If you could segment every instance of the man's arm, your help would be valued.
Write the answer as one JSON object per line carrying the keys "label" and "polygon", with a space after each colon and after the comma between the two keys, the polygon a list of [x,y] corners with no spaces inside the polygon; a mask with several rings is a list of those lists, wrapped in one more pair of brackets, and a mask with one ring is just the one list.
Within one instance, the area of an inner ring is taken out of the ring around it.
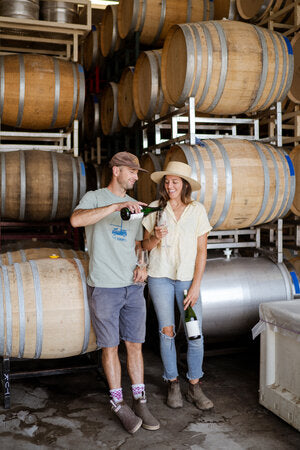
{"label": "man's arm", "polygon": [[71,225],[76,228],[77,227],[82,227],[95,224],[96,223],[104,218],[114,212],[119,211],[123,208],[129,208],[131,212],[136,213],[140,212],[140,205],[145,205],[145,203],[141,202],[127,201],[129,202],[124,202],[112,204],[107,206],[90,209],[78,209],[74,211],[70,218]]}

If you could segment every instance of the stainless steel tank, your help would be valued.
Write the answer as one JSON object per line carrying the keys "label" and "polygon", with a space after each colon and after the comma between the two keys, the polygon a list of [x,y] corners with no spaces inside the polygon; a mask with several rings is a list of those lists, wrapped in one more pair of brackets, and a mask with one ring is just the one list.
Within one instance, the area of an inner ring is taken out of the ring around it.
{"label": "stainless steel tank", "polygon": [[222,258],[208,260],[201,284],[201,290],[203,310],[203,334],[207,342],[218,342],[232,340],[236,337],[250,333],[251,329],[259,319],[259,304],[265,302],[290,300],[294,298],[295,289],[294,285],[295,281],[284,264],[277,264],[265,257],[234,257],[229,260]]}
{"label": "stainless steel tank", "polygon": [[39,0],[0,0],[0,16],[13,17],[13,18],[39,20]]}
{"label": "stainless steel tank", "polygon": [[59,22],[66,23],[77,23],[78,21],[77,5],[72,3],[64,2],[56,1],[58,2],[44,1],[40,1],[40,16],[42,20]]}

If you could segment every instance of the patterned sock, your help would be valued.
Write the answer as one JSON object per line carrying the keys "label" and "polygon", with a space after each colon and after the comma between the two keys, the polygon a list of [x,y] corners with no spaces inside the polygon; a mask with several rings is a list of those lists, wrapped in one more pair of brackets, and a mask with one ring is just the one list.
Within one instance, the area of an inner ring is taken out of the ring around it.
{"label": "patterned sock", "polygon": [[122,387],[117,389],[113,389],[109,391],[112,399],[115,403],[118,403],[122,401],[123,399]]}
{"label": "patterned sock", "polygon": [[132,385],[132,392],[134,399],[137,399],[142,397],[143,392],[145,392],[145,385],[143,384],[134,384],[136,385]]}

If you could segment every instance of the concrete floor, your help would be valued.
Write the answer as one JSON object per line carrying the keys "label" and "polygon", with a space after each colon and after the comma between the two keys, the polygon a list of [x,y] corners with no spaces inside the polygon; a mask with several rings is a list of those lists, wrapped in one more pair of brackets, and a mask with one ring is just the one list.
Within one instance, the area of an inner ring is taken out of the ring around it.
{"label": "concrete floor", "polygon": [[[179,410],[172,410],[165,405],[166,387],[161,377],[161,364],[159,356],[152,349],[144,348],[145,366],[145,378],[150,408],[162,424],[159,431],[148,431],[141,428],[135,435],[130,435],[122,429],[118,420],[110,411],[106,386],[95,370],[81,373],[15,380],[11,381],[11,408],[6,411],[0,403],[0,448],[5,450],[32,449],[82,449],[86,450],[98,448],[121,449],[193,450],[204,449],[209,450],[228,449],[232,450],[247,449],[260,450],[300,449],[300,433],[263,407],[258,404],[259,359],[257,346],[249,352],[219,356],[209,356],[205,358],[203,388],[207,394],[215,403],[215,408],[210,412],[201,412],[184,399],[184,407]],[[125,399],[130,400],[130,387],[128,379],[124,374],[124,387]],[[181,380],[183,393],[188,388],[184,379],[184,362],[181,366]],[[125,356],[122,348],[120,353],[122,364],[125,368]],[[36,365],[39,369],[44,362],[39,360]],[[30,365],[22,362],[22,371]],[[59,360],[65,364],[69,360]],[[59,363],[55,360],[54,367]]]}

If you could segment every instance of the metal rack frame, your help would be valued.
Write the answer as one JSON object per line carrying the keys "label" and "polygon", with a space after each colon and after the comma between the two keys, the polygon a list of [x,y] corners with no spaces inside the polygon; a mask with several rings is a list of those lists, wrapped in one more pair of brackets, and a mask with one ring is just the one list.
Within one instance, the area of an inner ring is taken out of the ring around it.
{"label": "metal rack frame", "polygon": [[[91,16],[92,12],[90,0],[65,0],[67,2],[81,6],[80,17],[83,24],[53,22],[40,20],[22,19],[18,19],[10,17],[0,16],[1,39],[0,54],[6,54],[18,52],[42,53],[63,58],[77,62],[78,58],[79,38],[83,39],[87,35],[91,28]],[[0,124],[0,151],[31,150],[39,150],[64,152],[72,152],[76,158],[79,154],[79,120],[74,120],[71,129],[66,129],[51,131],[44,131],[38,132],[22,130],[18,131],[3,131]],[[7,40],[19,42],[21,40],[28,43],[33,42],[38,43],[39,48],[23,48],[19,46],[12,45],[3,45]],[[61,50],[62,46],[66,47],[65,51]],[[4,29],[7,33],[2,33]],[[19,34],[24,32],[24,36]],[[48,47],[53,44],[51,48]]]}
{"label": "metal rack frame", "polygon": [[[37,49],[30,49],[30,53],[40,53],[52,55],[57,55],[64,58],[71,59],[76,63],[78,60],[78,48],[79,40],[84,38],[91,29],[91,4],[89,0],[64,0],[67,2],[83,5],[80,15],[80,19],[84,22],[83,24],[63,23],[40,20],[22,19],[18,19],[10,17],[0,16],[0,29],[2,30],[1,37],[0,54],[20,52],[28,52],[28,48],[21,48],[17,45],[21,37],[23,41],[30,43],[34,42],[39,44]],[[55,49],[48,49],[51,44],[59,47]],[[26,35],[20,36],[19,32],[25,32]],[[60,46],[65,46],[65,51],[61,50]],[[9,40],[14,43],[9,45]],[[2,33],[4,29],[7,33]],[[73,50],[73,59],[72,56],[72,48]]]}
{"label": "metal rack frame", "polygon": [[[195,99],[191,96],[184,108],[175,109],[170,113],[161,117],[156,116],[154,120],[146,122],[142,122],[143,140],[143,149],[147,151],[159,153],[160,149],[167,147],[173,144],[183,142],[194,146],[197,142],[197,139],[224,138],[232,138],[252,140],[259,140],[263,142],[269,142],[281,147],[282,145],[282,109],[281,102],[277,102],[273,107],[276,111],[276,117],[275,121],[276,127],[276,135],[261,139],[259,133],[260,117],[248,118],[238,117],[234,116],[230,117],[197,117],[195,110]],[[239,134],[237,127],[240,125],[248,125],[253,131],[249,134]],[[149,146],[148,132],[154,129],[155,139],[155,145]],[[169,129],[172,137],[168,139],[162,139],[162,130]],[[186,133],[179,132],[180,127],[186,128]],[[211,130],[213,133],[203,133],[203,130]]]}
{"label": "metal rack frame", "polygon": [[[275,135],[260,139],[259,134],[260,117],[256,114],[253,118],[221,117],[196,117],[195,110],[195,99],[191,96],[184,108],[174,109],[171,113],[161,117],[157,117],[152,121],[142,123],[143,137],[143,150],[159,154],[163,148],[171,146],[173,144],[182,142],[191,145],[197,144],[197,139],[222,138],[232,138],[252,140],[258,140],[282,147],[282,108],[281,101],[272,106],[276,116],[275,123]],[[253,248],[261,252],[265,252],[261,247],[261,228],[259,226],[254,228],[237,230],[211,231],[208,240],[207,249],[224,249],[225,257],[230,257],[231,249],[246,248]],[[278,244],[276,257],[279,263],[283,261],[282,247],[283,237],[283,224],[282,219],[279,219],[277,224]],[[237,125],[247,125],[252,127],[252,134],[248,135],[237,133]],[[148,144],[148,132],[152,129],[154,128],[155,140],[155,144],[149,147]],[[161,132],[165,129],[171,130],[171,139],[162,139]],[[180,133],[179,129],[183,124],[186,129],[187,133]],[[202,131],[207,129],[212,130],[214,134],[202,133]],[[241,237],[247,236],[251,238],[246,241],[240,241]]]}
{"label": "metal rack frame", "polygon": [[[11,380],[54,375],[61,375],[84,372],[85,371],[96,370],[98,374],[104,383],[107,384],[102,370],[100,350],[96,350],[96,361],[92,361],[92,354],[88,353],[84,355],[77,355],[80,356],[84,356],[91,361],[87,364],[77,365],[69,365],[65,367],[53,369],[49,369],[18,371],[15,372],[11,371],[11,363],[16,359],[4,356],[0,362],[0,373],[3,395],[3,403],[5,409],[10,409],[11,403]],[[24,362],[28,361],[26,359],[22,360],[18,359],[18,361]]]}
{"label": "metal rack frame", "polygon": [[[233,250],[244,248],[251,248],[255,249],[255,255],[262,253],[271,258],[278,263],[283,263],[283,219],[278,219],[277,223],[272,223],[271,225],[272,229],[276,231],[277,235],[275,246],[270,233],[270,250],[261,247],[261,230],[265,228],[269,224],[258,226],[254,228],[217,231],[211,231],[209,234],[207,248],[208,250],[213,249],[224,249],[224,253],[227,259],[229,259]],[[240,237],[250,236],[250,240],[244,241],[239,240]]]}
{"label": "metal rack frame", "polygon": [[[79,124],[78,120],[74,120],[71,130],[66,131],[62,130],[51,132],[37,132],[21,130],[22,131],[1,131],[1,122],[0,125],[0,151],[33,150],[60,151],[73,152],[74,157],[78,157],[79,151],[78,136]],[[20,141],[24,142],[33,141],[37,141],[34,144],[30,143],[31,144],[20,143]],[[13,143],[8,143],[8,142],[16,141]]]}

